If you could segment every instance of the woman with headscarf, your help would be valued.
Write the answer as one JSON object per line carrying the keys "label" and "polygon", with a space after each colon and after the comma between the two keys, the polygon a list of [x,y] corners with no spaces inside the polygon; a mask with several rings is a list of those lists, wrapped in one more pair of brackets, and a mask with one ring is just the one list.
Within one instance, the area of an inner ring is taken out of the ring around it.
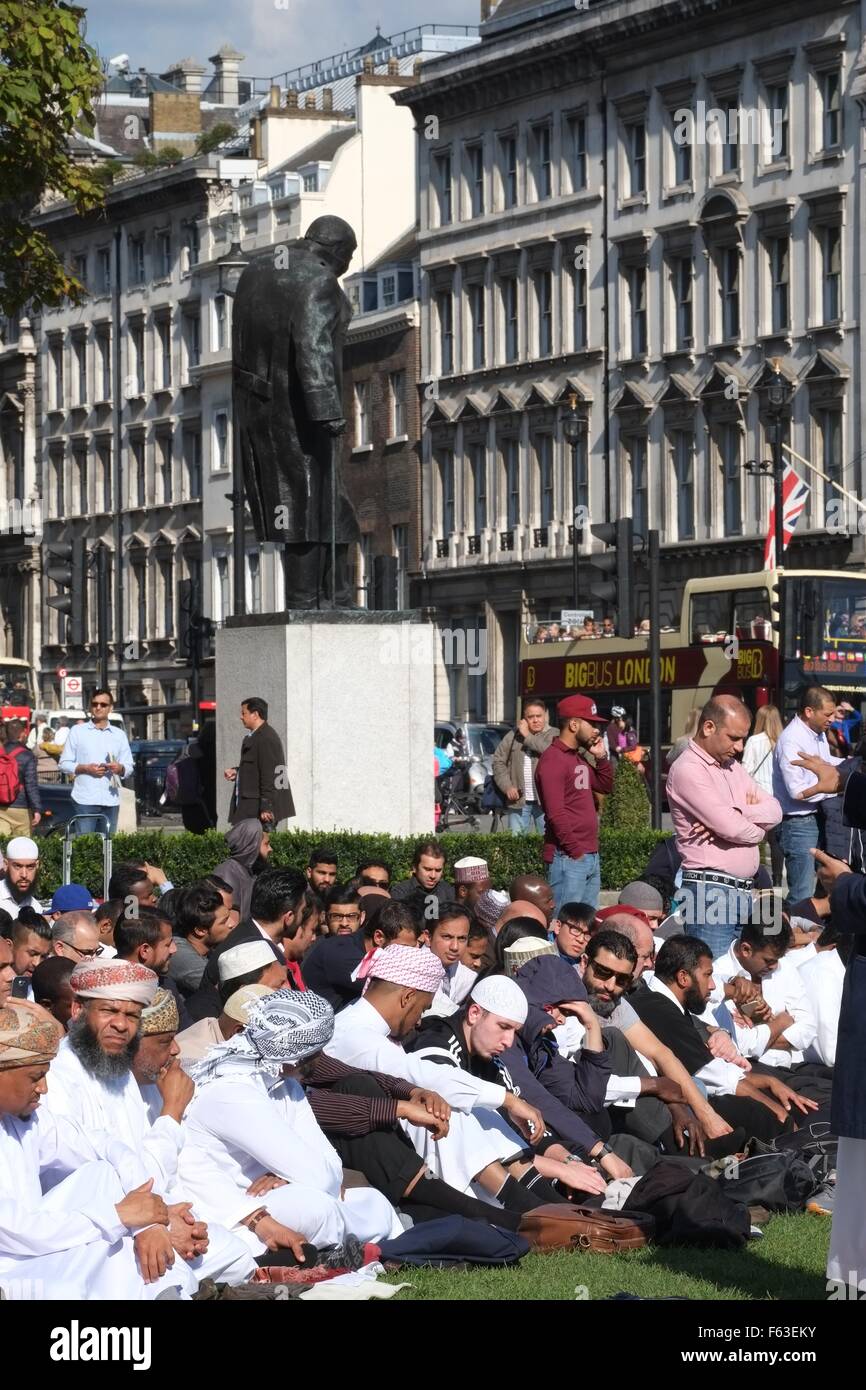
{"label": "woman with headscarf", "polygon": [[[190,1070],[197,1092],[186,1113],[187,1139],[180,1157],[179,1176],[203,1219],[227,1226],[247,1241],[261,1265],[273,1264],[272,1251],[295,1247],[299,1235],[318,1248],[342,1244],[348,1234],[370,1242],[400,1235],[403,1228],[393,1207],[381,1193],[369,1188],[343,1189],[343,1169],[339,1156],[319,1126],[298,1079],[303,1076],[303,1063],[317,1054],[331,1038],[335,1024],[332,1007],[314,992],[281,989],[250,1003],[246,1029],[210,1052]],[[281,1181],[261,1197],[251,1196],[248,1189],[260,1179],[272,1175]],[[220,1171],[221,1181],[214,1182],[214,1167]]]}
{"label": "woman with headscarf", "polygon": [[269,835],[259,819],[249,818],[237,822],[227,831],[226,839],[229,849],[229,857],[223,861],[213,870],[213,874],[230,884],[233,894],[233,904],[242,922],[248,917],[256,867],[264,866],[271,851]]}

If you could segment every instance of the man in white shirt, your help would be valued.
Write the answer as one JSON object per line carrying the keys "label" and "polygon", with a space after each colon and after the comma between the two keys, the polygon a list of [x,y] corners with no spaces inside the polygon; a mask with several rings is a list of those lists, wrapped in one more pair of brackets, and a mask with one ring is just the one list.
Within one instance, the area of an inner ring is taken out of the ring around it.
{"label": "man in white shirt", "polygon": [[[816,1036],[816,1022],[797,965],[785,959],[793,934],[788,922],[781,920],[766,924],[755,922],[744,925],[737,941],[713,963],[714,989],[710,997],[711,1008],[724,1002],[726,986],[735,978],[745,977],[760,989],[760,996],[737,1004],[729,991],[727,1006],[734,1019],[736,1044],[743,1056],[786,1071],[800,1066],[805,1061],[805,1053]],[[792,1078],[786,1076],[787,1084],[795,1084]]]}
{"label": "man in white shirt", "polygon": [[477,1194],[495,1198],[510,1210],[528,1210],[539,1204],[511,1176],[502,1163],[515,1160],[525,1146],[511,1125],[498,1113],[501,1109],[531,1144],[541,1141],[545,1124],[539,1111],[502,1086],[475,1076],[459,1067],[442,1067],[405,1050],[400,1041],[412,1032],[441,984],[443,967],[429,949],[392,945],[379,953],[370,967],[365,995],[337,1014],[333,1036],[324,1052],[353,1067],[401,1077],[424,1090],[439,1093],[451,1108],[448,1135],[433,1142],[427,1129],[401,1121],[403,1128],[432,1173],[461,1192],[467,1192],[477,1183]]}
{"label": "man in white shirt", "polygon": [[815,1037],[805,1053],[807,1061],[820,1064],[831,1068],[835,1066],[838,1032],[844,982],[851,940],[829,925],[820,936],[815,956],[800,968],[800,977],[815,1017],[816,1027]]}
{"label": "man in white shirt", "polygon": [[835,715],[836,703],[832,694],[821,686],[809,686],[802,691],[797,711],[776,742],[773,758],[773,792],[782,809],[783,817],[777,831],[777,837],[785,858],[789,902],[798,902],[813,895],[816,880],[815,861],[810,851],[819,845],[819,824],[816,804],[825,798],[825,793],[817,793],[804,801],[799,794],[816,784],[808,769],[795,765],[795,760],[807,755],[820,757],[826,763],[837,764],[843,760],[831,755],[826,732]]}
{"label": "man in white shirt", "polygon": [[448,1016],[457,1010],[464,1001],[478,980],[478,973],[463,964],[461,958],[469,937],[470,920],[466,908],[461,904],[447,904],[440,908],[438,917],[429,923],[429,940],[430,948],[440,961],[444,970],[444,976],[427,1014],[437,1016]]}
{"label": "man in white shirt", "polygon": [[113,835],[116,830],[120,801],[120,779],[131,776],[133,769],[133,759],[125,732],[108,721],[114,698],[107,689],[99,689],[91,696],[89,721],[76,726],[70,731],[59,760],[59,770],[74,777],[71,797],[76,806],[76,833],[104,832],[108,821],[108,833]]}
{"label": "man in white shirt", "polygon": [[42,913],[42,905],[32,892],[33,885],[39,869],[39,851],[36,842],[28,836],[16,836],[8,841],[5,856],[5,868],[0,876],[0,907],[16,919],[22,907],[28,906],[38,913]]}

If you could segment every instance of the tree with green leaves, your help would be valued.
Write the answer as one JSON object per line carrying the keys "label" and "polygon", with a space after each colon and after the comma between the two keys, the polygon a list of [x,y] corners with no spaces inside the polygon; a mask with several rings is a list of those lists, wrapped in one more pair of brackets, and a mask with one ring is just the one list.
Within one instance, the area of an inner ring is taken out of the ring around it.
{"label": "tree with green leaves", "polygon": [[58,304],[66,297],[78,303],[85,291],[59,260],[45,233],[31,225],[30,216],[48,190],[69,200],[80,214],[102,204],[105,183],[90,167],[74,163],[68,141],[75,130],[88,136],[94,130],[94,106],[104,83],[97,52],[86,42],[81,28],[85,10],[59,0],[0,0],[0,311],[15,315],[25,304]]}

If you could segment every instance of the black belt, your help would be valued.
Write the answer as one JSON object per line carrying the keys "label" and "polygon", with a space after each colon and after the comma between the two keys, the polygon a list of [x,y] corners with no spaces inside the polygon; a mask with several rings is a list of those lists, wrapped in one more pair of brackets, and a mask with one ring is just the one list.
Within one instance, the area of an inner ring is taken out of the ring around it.
{"label": "black belt", "polygon": [[742,878],[728,874],[722,871],[687,869],[682,874],[683,881],[707,881],[735,887],[744,891],[754,888],[754,876]]}
{"label": "black belt", "polygon": [[814,811],[813,812],[795,813],[791,813],[783,814],[782,820],[804,820],[810,818],[815,818],[818,812]]}

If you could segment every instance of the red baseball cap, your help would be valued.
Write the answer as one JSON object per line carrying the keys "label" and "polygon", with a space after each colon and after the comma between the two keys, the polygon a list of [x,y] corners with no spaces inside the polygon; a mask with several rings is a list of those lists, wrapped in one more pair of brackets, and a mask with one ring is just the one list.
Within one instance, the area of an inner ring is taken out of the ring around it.
{"label": "red baseball cap", "polygon": [[652,929],[654,924],[642,910],[622,904],[616,904],[596,910],[595,917],[595,923],[604,923],[607,919],[616,915],[620,915],[637,919]]}
{"label": "red baseball cap", "polygon": [[577,694],[565,698],[557,704],[557,717],[560,721],[574,718],[578,718],[601,724],[608,722],[606,718],[600,715],[594,701],[586,696]]}

